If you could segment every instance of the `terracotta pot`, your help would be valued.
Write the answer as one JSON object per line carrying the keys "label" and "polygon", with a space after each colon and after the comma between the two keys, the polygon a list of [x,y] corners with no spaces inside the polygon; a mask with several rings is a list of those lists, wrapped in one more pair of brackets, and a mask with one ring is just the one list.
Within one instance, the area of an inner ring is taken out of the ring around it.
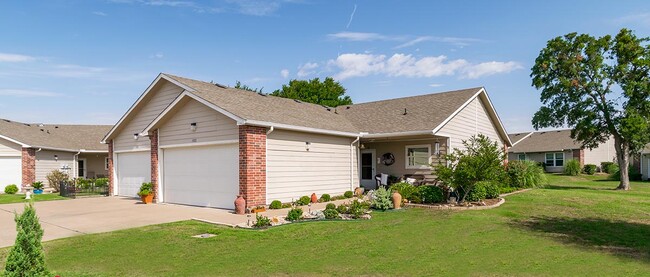
{"label": "terracotta pot", "polygon": [[364,188],[360,187],[356,187],[358,188],[355,188],[354,192],[355,196],[360,197],[362,196],[364,192]]}
{"label": "terracotta pot", "polygon": [[402,204],[402,196],[396,191],[392,193],[392,198],[394,209],[400,209]]}
{"label": "terracotta pot", "polygon": [[139,196],[141,197],[141,201],[145,204],[151,204],[153,201],[153,197],[154,195],[152,194],[147,195]]}
{"label": "terracotta pot", "polygon": [[240,195],[239,194],[234,202],[235,208],[235,213],[238,214],[245,214],[245,210],[246,203],[245,199]]}
{"label": "terracotta pot", "polygon": [[311,203],[316,203],[318,202],[318,198],[316,194],[314,193],[312,193],[311,198]]}
{"label": "terracotta pot", "polygon": [[264,207],[260,207],[258,208],[253,208],[251,211],[251,213],[258,213],[265,212],[266,210],[266,208]]}

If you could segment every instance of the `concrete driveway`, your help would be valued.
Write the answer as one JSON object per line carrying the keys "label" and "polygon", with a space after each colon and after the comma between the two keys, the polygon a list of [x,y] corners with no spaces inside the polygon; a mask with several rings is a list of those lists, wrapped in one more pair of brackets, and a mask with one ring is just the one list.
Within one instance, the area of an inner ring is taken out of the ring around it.
{"label": "concrete driveway", "polygon": [[[242,215],[236,215],[227,210],[168,204],[155,204],[145,205],[140,203],[138,199],[115,197],[100,197],[68,200],[35,202],[36,211],[44,231],[44,241],[84,234],[106,232],[117,230],[192,219],[199,219],[207,221],[234,225],[243,223],[247,221],[247,217]],[[14,211],[21,212],[25,204],[17,203],[0,205],[0,247],[5,247],[13,245],[16,235],[14,217]]]}

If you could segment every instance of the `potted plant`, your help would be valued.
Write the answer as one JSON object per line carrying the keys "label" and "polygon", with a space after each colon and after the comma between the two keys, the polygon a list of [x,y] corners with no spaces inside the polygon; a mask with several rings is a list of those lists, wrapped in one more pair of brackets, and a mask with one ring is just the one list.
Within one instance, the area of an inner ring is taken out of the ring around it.
{"label": "potted plant", "polygon": [[254,207],[251,211],[251,213],[256,213],[265,212],[266,210],[265,206],[256,206],[258,207]]}
{"label": "potted plant", "polygon": [[153,199],[152,183],[142,183],[142,184],[138,193],[137,193],[141,198],[141,199],[144,204],[148,204],[152,203]]}
{"label": "potted plant", "polygon": [[43,193],[43,189],[44,187],[43,182],[39,181],[32,183],[33,191],[34,194],[41,194]]}

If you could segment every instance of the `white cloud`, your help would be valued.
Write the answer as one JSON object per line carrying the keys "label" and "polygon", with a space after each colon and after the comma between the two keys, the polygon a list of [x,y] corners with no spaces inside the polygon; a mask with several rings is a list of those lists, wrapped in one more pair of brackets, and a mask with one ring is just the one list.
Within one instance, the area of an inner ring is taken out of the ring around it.
{"label": "white cloud", "polygon": [[393,48],[397,49],[412,46],[419,43],[427,41],[445,43],[460,47],[468,46],[472,43],[483,42],[483,40],[474,38],[449,37],[427,36],[421,36],[413,38],[413,36],[403,35],[386,35],[378,33],[366,32],[349,32],[343,32],[328,34],[327,36],[332,39],[351,41],[395,41],[404,42]]}
{"label": "white cloud", "polygon": [[436,88],[434,87],[441,87],[445,85],[441,84],[433,83],[435,84],[431,84],[428,86]]}
{"label": "white cloud", "polygon": [[328,61],[329,66],[338,68],[340,70],[333,76],[337,79],[341,80],[354,77],[358,77],[381,74],[393,77],[432,77],[457,75],[461,78],[475,79],[484,76],[500,73],[505,73],[522,68],[517,62],[492,62],[473,64],[463,59],[449,60],[445,55],[435,56],[427,56],[419,58],[413,56],[409,54],[402,54],[398,53],[388,57],[384,55],[364,54],[348,53],[340,55],[336,58]]}
{"label": "white cloud", "polygon": [[24,55],[7,53],[0,53],[0,62],[26,62],[35,60],[35,58],[33,57]]}
{"label": "white cloud", "polygon": [[627,24],[630,23],[634,23],[643,25],[648,26],[650,26],[650,13],[637,13],[639,14],[634,14],[621,17],[616,20],[619,23]]}
{"label": "white cloud", "polygon": [[288,78],[289,74],[290,73],[288,69],[283,69],[280,71],[280,75],[284,78]]}
{"label": "white cloud", "polygon": [[317,71],[313,70],[319,67],[318,63],[314,63],[308,62],[298,67],[297,77],[303,77],[314,74]]}
{"label": "white cloud", "polygon": [[164,57],[164,54],[162,52],[158,52],[149,56],[150,59],[160,59]]}
{"label": "white cloud", "polygon": [[213,1],[207,5],[205,1],[168,0],[110,0],[110,2],[118,4],[138,4],[148,6],[169,7],[190,9],[198,13],[213,13],[230,12],[256,16],[266,16],[274,14],[284,3],[296,3],[300,1],[292,0],[269,0],[265,1],[261,0],[233,0]]}
{"label": "white cloud", "polygon": [[0,95],[5,96],[27,97],[57,97],[62,96],[61,94],[47,91],[36,90],[16,89],[0,89]]}
{"label": "white cloud", "polygon": [[151,1],[146,1],[145,0],[144,5],[159,6],[180,7],[197,7],[196,3],[191,1],[180,1],[160,0],[149,0]]}
{"label": "white cloud", "polygon": [[435,42],[439,42],[446,43],[461,47],[467,46],[471,44],[471,43],[482,42],[483,40],[472,38],[447,37],[423,36],[421,36],[394,47],[396,49],[412,46],[419,43],[428,41]]}
{"label": "white cloud", "polygon": [[107,16],[107,14],[103,12],[99,11],[95,11],[91,13],[98,16]]}
{"label": "white cloud", "polygon": [[392,40],[397,39],[391,37],[382,35],[377,33],[355,32],[338,32],[340,33],[328,34],[327,36],[333,39],[338,39],[352,41],[365,41],[386,40]]}
{"label": "white cloud", "polygon": [[236,5],[238,12],[246,15],[261,16],[266,16],[272,14],[280,8],[282,1],[268,1],[246,0],[229,0],[228,2]]}

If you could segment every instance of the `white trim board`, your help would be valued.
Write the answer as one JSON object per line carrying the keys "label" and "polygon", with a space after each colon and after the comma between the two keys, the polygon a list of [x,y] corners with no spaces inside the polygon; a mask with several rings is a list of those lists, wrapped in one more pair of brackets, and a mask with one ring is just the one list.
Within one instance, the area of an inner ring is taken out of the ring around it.
{"label": "white trim board", "polygon": [[240,140],[222,140],[224,141],[219,141],[203,142],[195,143],[175,144],[171,145],[159,146],[160,149],[176,148],[187,147],[197,147],[204,146],[217,145],[238,144]]}

